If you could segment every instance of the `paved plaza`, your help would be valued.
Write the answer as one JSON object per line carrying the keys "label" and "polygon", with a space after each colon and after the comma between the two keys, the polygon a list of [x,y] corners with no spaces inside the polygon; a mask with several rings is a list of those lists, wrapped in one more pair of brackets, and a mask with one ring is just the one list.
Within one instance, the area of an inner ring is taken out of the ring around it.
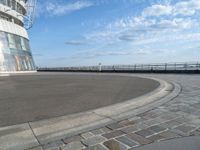
{"label": "paved plaza", "polygon": [[[79,150],[83,149],[88,150],[119,150],[134,149],[138,150],[149,149],[153,149],[151,143],[156,143],[164,141],[170,141],[172,139],[180,139],[184,137],[195,137],[200,135],[200,77],[197,75],[147,75],[152,76],[157,78],[161,78],[169,81],[176,82],[182,86],[182,90],[179,96],[167,103],[156,108],[141,114],[126,119],[122,121],[118,122],[77,135],[67,138],[60,139],[42,146],[36,147],[31,150],[47,149],[52,150],[60,150],[58,149],[67,150],[74,149]],[[186,140],[185,143],[180,141],[177,143],[182,144],[182,148],[179,144],[179,148],[184,149],[191,148],[195,149],[199,149],[199,139]],[[169,142],[168,145],[163,145],[163,147],[156,147],[162,149],[166,149],[166,146],[173,145],[169,147],[176,149],[172,146],[177,144],[176,140],[172,144]],[[191,141],[188,144],[187,141]]]}
{"label": "paved plaza", "polygon": [[[192,150],[196,150],[200,149],[199,139],[200,133],[200,79],[199,75],[177,75],[173,74],[169,75],[161,74],[136,74],[142,77],[148,77],[165,80],[166,81],[176,83],[181,86],[181,90],[179,94],[174,98],[167,102],[157,106],[156,105],[147,111],[143,111],[142,113],[137,113],[136,115],[132,115],[119,121],[113,119],[111,124],[100,126],[97,125],[96,129],[92,128],[84,132],[70,136],[66,135],[65,137],[59,139],[55,139],[49,142],[42,143],[37,139],[37,144],[27,149],[30,150],[146,150],[167,149],[186,150],[190,149]],[[2,133],[0,128],[0,133],[3,134],[10,131],[3,130],[4,133]],[[33,132],[37,130],[33,130]]]}

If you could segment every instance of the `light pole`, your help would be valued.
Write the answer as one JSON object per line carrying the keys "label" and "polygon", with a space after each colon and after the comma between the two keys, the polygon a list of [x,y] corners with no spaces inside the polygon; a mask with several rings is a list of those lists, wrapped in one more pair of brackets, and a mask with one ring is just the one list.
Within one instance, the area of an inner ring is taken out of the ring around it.
{"label": "light pole", "polygon": [[99,63],[99,72],[103,71],[102,70],[102,65],[103,64]]}

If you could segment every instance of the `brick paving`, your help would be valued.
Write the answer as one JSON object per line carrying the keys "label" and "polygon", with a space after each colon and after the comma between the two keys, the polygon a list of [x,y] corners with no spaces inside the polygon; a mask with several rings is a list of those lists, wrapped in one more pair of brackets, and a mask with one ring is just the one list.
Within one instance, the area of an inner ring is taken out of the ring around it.
{"label": "brick paving", "polygon": [[178,82],[182,87],[182,91],[179,96],[169,102],[149,111],[126,119],[122,121],[111,124],[101,128],[97,129],[68,138],[57,141],[31,149],[32,150],[38,150],[42,149],[47,150],[52,150],[56,149],[61,150],[66,150],[70,149],[79,150],[124,150],[133,149],[137,147],[155,142],[188,136],[193,136],[200,135],[200,87],[199,89],[200,81],[200,77],[197,75],[153,75],[151,76],[156,77],[170,81]]}

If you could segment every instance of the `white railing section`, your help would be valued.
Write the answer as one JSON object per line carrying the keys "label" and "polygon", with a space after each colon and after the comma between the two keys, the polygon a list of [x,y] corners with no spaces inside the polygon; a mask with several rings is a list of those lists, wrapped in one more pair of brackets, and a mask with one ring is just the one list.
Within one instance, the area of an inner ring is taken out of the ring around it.
{"label": "white railing section", "polygon": [[125,65],[107,65],[88,66],[64,67],[53,67],[55,68],[49,67],[38,67],[38,70],[48,70],[46,71],[50,70],[67,71],[130,71],[134,72],[141,71],[193,71],[200,70],[200,63],[198,62],[194,63],[172,63],[154,64],[143,64]]}

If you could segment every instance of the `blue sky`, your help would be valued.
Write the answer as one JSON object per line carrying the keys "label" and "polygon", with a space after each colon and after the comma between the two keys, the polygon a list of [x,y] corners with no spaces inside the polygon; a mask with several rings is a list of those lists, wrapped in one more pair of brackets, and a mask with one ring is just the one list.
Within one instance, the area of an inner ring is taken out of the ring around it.
{"label": "blue sky", "polygon": [[158,63],[173,62],[187,62],[200,60],[200,0],[46,0],[38,0],[36,16],[33,28],[29,29],[30,42],[36,65],[41,66],[50,66],[54,67],[61,66],[75,66],[96,65],[100,62],[105,65],[122,64]]}

